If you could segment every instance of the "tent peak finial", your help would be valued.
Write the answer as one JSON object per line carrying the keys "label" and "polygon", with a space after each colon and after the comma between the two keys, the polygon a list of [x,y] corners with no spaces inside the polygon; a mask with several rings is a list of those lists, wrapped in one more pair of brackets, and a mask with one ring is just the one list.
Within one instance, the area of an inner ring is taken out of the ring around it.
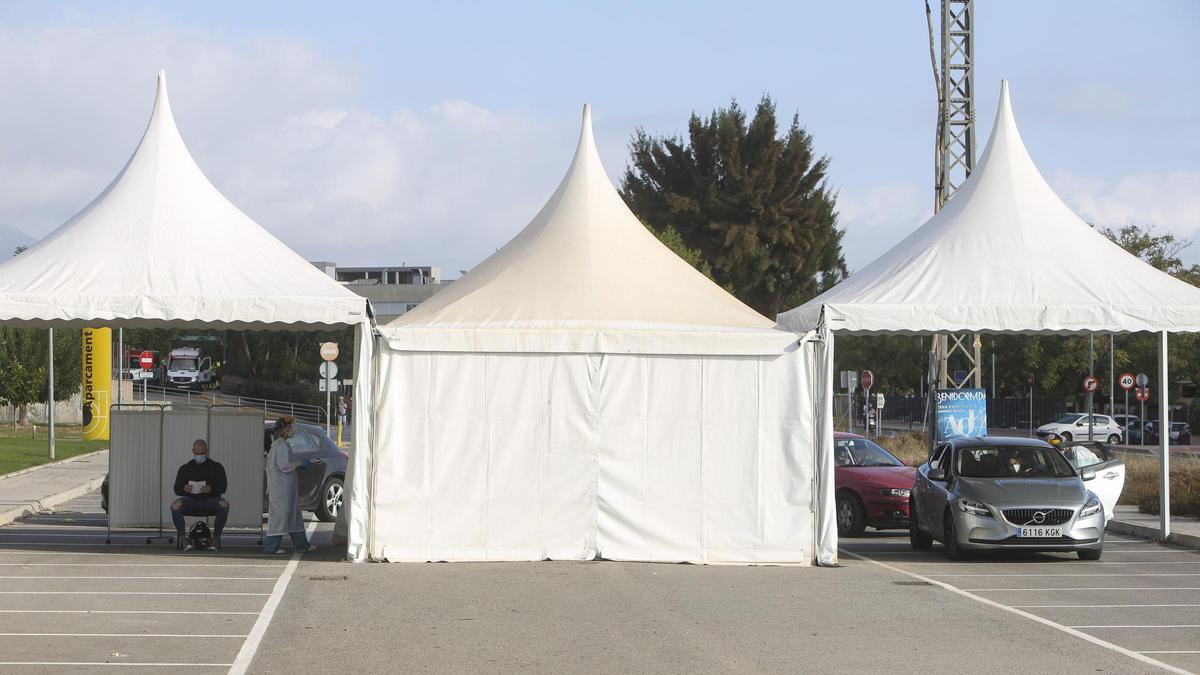
{"label": "tent peak finial", "polygon": [[585,102],[583,108],[582,119],[582,123],[585,130],[590,132],[592,124],[591,125],[592,116],[590,103]]}

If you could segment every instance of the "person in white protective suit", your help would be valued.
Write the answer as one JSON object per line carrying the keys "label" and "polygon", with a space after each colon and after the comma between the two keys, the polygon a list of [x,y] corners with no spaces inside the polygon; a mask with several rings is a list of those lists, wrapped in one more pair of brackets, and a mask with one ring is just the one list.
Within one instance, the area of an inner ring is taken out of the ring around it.
{"label": "person in white protective suit", "polygon": [[307,540],[302,514],[299,503],[299,481],[296,471],[308,463],[294,461],[290,440],[294,432],[293,417],[287,416],[277,419],[274,425],[274,438],[267,460],[268,489],[269,497],[267,534],[262,541],[265,553],[280,553],[283,535],[290,535],[295,551],[302,553],[316,549]]}

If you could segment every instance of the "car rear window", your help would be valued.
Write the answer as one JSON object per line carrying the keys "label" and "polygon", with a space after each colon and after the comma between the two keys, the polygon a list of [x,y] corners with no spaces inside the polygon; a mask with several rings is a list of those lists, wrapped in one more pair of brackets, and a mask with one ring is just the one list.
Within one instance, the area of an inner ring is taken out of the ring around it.
{"label": "car rear window", "polygon": [[1012,477],[1034,478],[1055,477],[1069,477],[1076,474],[1068,462],[1054,449],[1046,446],[972,446],[959,449],[956,474],[965,477],[995,478]]}

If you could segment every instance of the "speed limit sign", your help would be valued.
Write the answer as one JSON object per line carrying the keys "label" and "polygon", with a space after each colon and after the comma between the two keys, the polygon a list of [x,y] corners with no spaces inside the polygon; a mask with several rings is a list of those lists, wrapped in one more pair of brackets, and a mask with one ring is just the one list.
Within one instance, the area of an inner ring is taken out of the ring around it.
{"label": "speed limit sign", "polygon": [[1129,373],[1122,373],[1119,378],[1118,381],[1121,388],[1128,391],[1135,386],[1135,378],[1133,374]]}
{"label": "speed limit sign", "polygon": [[1089,392],[1095,392],[1098,387],[1098,379],[1092,376],[1089,376],[1084,379],[1083,384],[1084,391]]}

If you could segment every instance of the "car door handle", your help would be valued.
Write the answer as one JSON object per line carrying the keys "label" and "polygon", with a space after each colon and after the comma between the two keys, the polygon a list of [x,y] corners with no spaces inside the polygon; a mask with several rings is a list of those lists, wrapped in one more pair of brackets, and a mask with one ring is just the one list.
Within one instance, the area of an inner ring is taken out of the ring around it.
{"label": "car door handle", "polygon": [[319,458],[315,458],[309,461],[314,464],[319,464],[323,463],[323,459]]}
{"label": "car door handle", "polygon": [[1111,480],[1117,478],[1119,474],[1116,472],[1108,472],[1102,477],[1109,480]]}

